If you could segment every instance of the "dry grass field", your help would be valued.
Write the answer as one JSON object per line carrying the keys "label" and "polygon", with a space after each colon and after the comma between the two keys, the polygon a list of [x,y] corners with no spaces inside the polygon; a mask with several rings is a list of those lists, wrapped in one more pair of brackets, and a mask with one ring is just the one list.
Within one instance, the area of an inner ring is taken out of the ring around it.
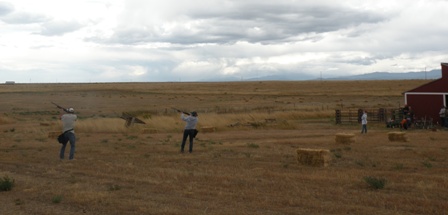
{"label": "dry grass field", "polygon": [[[406,132],[408,142],[390,142],[387,133],[400,130],[388,128],[382,123],[369,123],[367,134],[360,135],[360,124],[334,125],[334,109],[394,107],[403,106],[403,93],[428,81],[421,80],[400,81],[328,81],[272,82],[190,83],[121,83],[71,84],[30,84],[0,85],[0,179],[14,180],[13,190],[0,192],[0,214],[12,215],[33,214],[279,214],[448,214],[448,133],[444,130],[427,130],[411,129]],[[49,132],[60,132],[59,111],[51,102],[74,107],[79,118],[75,129],[77,137],[75,161],[59,160],[58,155],[60,147],[55,138],[48,138]],[[173,107],[187,111],[197,111],[199,115],[199,134],[195,141],[193,153],[179,154],[183,123]],[[298,148],[325,149],[331,151],[331,159],[327,167],[316,167],[298,164],[296,152]],[[120,116],[123,111],[132,114],[147,122],[126,128]],[[343,144],[334,142],[337,133],[355,134],[355,142]],[[204,128],[215,128],[210,133]]]}

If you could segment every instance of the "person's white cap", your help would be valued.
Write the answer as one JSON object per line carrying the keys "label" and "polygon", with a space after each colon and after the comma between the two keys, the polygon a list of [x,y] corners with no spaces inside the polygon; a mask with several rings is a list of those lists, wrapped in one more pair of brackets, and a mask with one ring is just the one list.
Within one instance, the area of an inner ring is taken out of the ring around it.
{"label": "person's white cap", "polygon": [[70,113],[74,113],[74,109],[73,108],[69,108],[66,110]]}

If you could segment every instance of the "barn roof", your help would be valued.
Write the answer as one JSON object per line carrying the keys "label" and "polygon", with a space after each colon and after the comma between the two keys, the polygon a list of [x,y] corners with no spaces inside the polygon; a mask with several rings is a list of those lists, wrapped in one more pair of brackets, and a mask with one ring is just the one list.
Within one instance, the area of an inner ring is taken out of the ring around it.
{"label": "barn roof", "polygon": [[442,71],[442,77],[433,81],[432,81],[420,86],[413,89],[405,92],[405,93],[414,92],[423,92],[428,93],[426,92],[443,93],[448,93],[448,63],[441,63]]}

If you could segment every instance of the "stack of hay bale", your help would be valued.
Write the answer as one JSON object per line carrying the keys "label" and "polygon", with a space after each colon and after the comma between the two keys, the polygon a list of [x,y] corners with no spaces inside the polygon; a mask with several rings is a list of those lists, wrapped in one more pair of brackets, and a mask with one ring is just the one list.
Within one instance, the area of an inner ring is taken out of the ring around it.
{"label": "stack of hay bale", "polygon": [[393,142],[407,142],[408,140],[408,139],[405,132],[389,132],[388,135],[388,139]]}
{"label": "stack of hay bale", "polygon": [[300,148],[298,149],[297,150],[297,160],[299,164],[318,167],[324,167],[328,166],[330,161],[331,161],[331,155],[329,150],[323,149],[316,149]]}
{"label": "stack of hay bale", "polygon": [[335,139],[336,143],[347,144],[354,143],[355,141],[355,136],[354,134],[342,133],[337,133]]}

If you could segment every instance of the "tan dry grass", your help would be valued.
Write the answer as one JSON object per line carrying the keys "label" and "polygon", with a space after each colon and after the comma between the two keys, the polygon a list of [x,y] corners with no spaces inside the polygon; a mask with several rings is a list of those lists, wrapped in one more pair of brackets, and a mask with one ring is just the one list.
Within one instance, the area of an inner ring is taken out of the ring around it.
{"label": "tan dry grass", "polygon": [[13,118],[6,116],[4,116],[0,115],[0,125],[3,124],[10,124],[15,123],[15,120]]}
{"label": "tan dry grass", "polygon": [[125,126],[125,120],[118,118],[87,118],[89,119],[78,120],[75,125],[75,129],[77,132],[98,133],[121,133],[127,131],[127,129]]}

